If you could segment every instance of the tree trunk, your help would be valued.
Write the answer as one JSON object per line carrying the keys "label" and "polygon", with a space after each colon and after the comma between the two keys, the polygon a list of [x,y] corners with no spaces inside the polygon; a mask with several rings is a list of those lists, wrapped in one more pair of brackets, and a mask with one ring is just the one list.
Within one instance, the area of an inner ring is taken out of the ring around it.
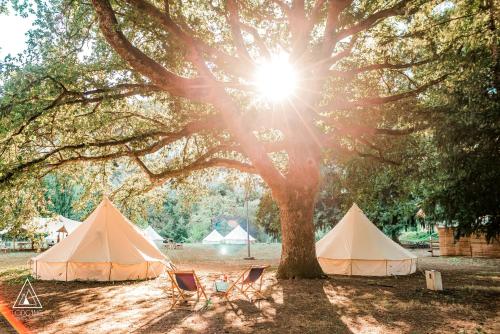
{"label": "tree trunk", "polygon": [[282,279],[305,278],[318,278],[325,277],[316,257],[313,219],[314,207],[314,195],[309,192],[291,192],[286,198],[279,201],[281,226],[282,232],[282,250],[281,259],[278,270],[277,277]]}

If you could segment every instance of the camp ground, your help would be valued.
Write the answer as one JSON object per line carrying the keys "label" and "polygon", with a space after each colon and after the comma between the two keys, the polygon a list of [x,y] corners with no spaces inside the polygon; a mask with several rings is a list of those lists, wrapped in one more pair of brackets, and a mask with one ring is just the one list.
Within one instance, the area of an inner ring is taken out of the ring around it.
{"label": "camp ground", "polygon": [[[485,288],[497,268],[499,259],[433,257],[427,249],[406,249],[389,238],[374,225],[357,205],[353,204],[341,220],[315,244],[318,260],[324,272],[330,275],[325,281],[315,279],[306,285],[291,281],[277,281],[274,273],[279,262],[281,244],[275,243],[259,243],[238,225],[230,231],[231,240],[244,240],[225,243],[225,239],[215,228],[199,243],[188,243],[181,249],[171,249],[157,244],[125,217],[108,198],[104,197],[92,213],[69,235],[47,250],[37,254],[28,251],[4,253],[0,260],[2,264],[2,284],[7,298],[14,295],[26,276],[30,282],[33,293],[26,295],[27,303],[42,304],[43,314],[62,312],[67,295],[73,295],[72,300],[80,305],[80,299],[85,300],[88,289],[93,289],[93,298],[76,310],[67,311],[60,319],[54,321],[47,317],[24,319],[23,325],[37,332],[49,332],[54,328],[66,328],[65,322],[88,319],[76,327],[83,331],[98,331],[126,332],[132,329],[142,332],[158,332],[166,328],[177,328],[180,317],[193,322],[189,327],[196,331],[205,329],[222,330],[227,329],[227,321],[238,330],[254,330],[256,325],[250,322],[238,323],[238,313],[254,314],[256,306],[260,312],[286,312],[277,319],[263,323],[265,328],[278,331],[286,326],[301,327],[300,321],[285,314],[299,307],[303,318],[312,324],[314,332],[326,331],[345,332],[356,327],[358,316],[335,321],[337,316],[331,309],[333,302],[344,307],[360,307],[372,313],[386,303],[413,306],[417,297],[422,303],[412,315],[398,307],[384,311],[410,324],[426,316],[436,306],[451,307],[448,301],[432,290],[426,290],[426,277],[422,274],[429,271],[443,273],[446,291],[454,291],[455,298],[467,298],[471,290],[460,287],[465,282]],[[442,323],[434,323],[433,328],[456,328],[457,322],[473,324],[477,312],[495,319],[495,310],[487,307],[487,299],[497,291],[493,288],[484,295],[476,291],[475,308],[458,317],[438,316]],[[255,260],[243,260],[247,254],[245,238],[252,238],[251,247]],[[103,319],[118,318],[118,314],[132,311],[132,315],[111,325]],[[388,330],[387,326],[380,322],[369,324],[370,329],[383,331]],[[216,311],[208,315],[196,321],[200,314]],[[403,331],[400,326],[394,325],[390,330]],[[483,272],[481,280],[476,277],[478,269]],[[338,294],[344,289],[349,289],[349,294]],[[345,304],[345,296],[349,296],[351,303]],[[304,289],[300,293],[292,292],[298,288]],[[96,309],[107,316],[96,315]],[[120,304],[109,304],[120,299]]]}
{"label": "camp ground", "polygon": [[22,0],[0,0],[0,334],[122,334],[323,333],[356,334],[500,334],[500,0]]}

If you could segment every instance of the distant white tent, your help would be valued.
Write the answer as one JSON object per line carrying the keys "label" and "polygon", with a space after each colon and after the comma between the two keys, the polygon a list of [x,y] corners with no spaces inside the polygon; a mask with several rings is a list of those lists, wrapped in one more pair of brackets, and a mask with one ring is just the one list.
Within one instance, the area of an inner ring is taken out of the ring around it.
{"label": "distant white tent", "polygon": [[153,241],[162,241],[165,239],[160,235],[150,226],[148,226],[143,232],[146,237]]}
{"label": "distant white tent", "polygon": [[320,264],[324,272],[330,274],[373,276],[406,275],[416,271],[417,257],[393,241],[382,232],[368,219],[357,205],[353,205],[339,223],[316,244],[316,253]]}
{"label": "distant white tent", "polygon": [[34,276],[44,280],[82,280],[105,281],[133,280],[138,279],[153,278],[163,273],[168,262],[164,254],[160,252],[153,242],[144,237],[120,211],[105,197],[91,215],[66,238],[48,250],[32,259],[31,268]]}
{"label": "distant white tent", "polygon": [[[45,241],[48,245],[52,245],[56,243],[73,232],[81,223],[81,222],[70,219],[60,215],[51,218],[45,217],[36,217],[26,222],[22,226],[22,228],[33,233],[38,234],[45,235]],[[10,227],[0,231],[0,234],[6,234],[10,231]]]}
{"label": "distant white tent", "polygon": [[[239,225],[237,225],[231,232],[224,237],[224,243],[229,244],[247,244],[247,232]],[[250,244],[251,243],[255,243],[256,239],[253,236],[249,235]]]}
{"label": "distant white tent", "polygon": [[70,219],[60,215],[52,219],[45,220],[44,224],[42,228],[47,233],[47,237],[45,239],[49,245],[58,242],[72,233],[76,230],[76,228],[82,224],[81,222]]}
{"label": "distant white tent", "polygon": [[223,242],[224,238],[218,231],[214,229],[211,233],[206,236],[202,241],[203,244],[219,244]]}
{"label": "distant white tent", "polygon": [[[22,229],[32,232],[36,234],[44,234],[49,233],[48,224],[51,218],[36,217],[26,222],[21,225]],[[0,231],[0,235],[8,234],[11,230],[11,226],[9,226]]]}

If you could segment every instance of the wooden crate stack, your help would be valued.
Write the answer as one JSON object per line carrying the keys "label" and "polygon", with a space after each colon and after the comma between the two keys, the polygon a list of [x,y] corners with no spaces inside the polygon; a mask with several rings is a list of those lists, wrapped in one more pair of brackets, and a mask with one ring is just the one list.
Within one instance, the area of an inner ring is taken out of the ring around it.
{"label": "wooden crate stack", "polygon": [[491,240],[489,244],[486,241],[484,235],[473,235],[466,237],[462,237],[458,240],[455,240],[454,235],[454,228],[439,227],[438,230],[440,250],[440,254],[443,256],[460,256],[483,257],[500,258],[500,240]]}

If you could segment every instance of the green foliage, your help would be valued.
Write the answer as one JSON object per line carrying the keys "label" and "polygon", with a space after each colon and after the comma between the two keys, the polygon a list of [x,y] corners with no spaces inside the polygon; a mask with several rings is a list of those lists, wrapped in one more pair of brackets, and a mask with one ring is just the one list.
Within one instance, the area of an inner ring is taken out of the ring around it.
{"label": "green foliage", "polygon": [[459,234],[468,234],[475,231],[484,231],[489,238],[500,234],[500,190],[500,152],[500,105],[497,87],[492,86],[493,75],[487,51],[479,45],[477,49],[472,49],[464,55],[469,61],[466,78],[449,89],[448,94],[438,97],[447,101],[447,108],[435,115],[433,121],[435,129],[434,143],[436,148],[436,160],[429,164],[427,175],[427,183],[433,185],[425,202],[427,212],[431,213],[434,220],[441,221],[454,225],[458,224]]}
{"label": "green foliage", "polygon": [[26,281],[27,277],[31,282],[34,278],[31,275],[31,270],[27,268],[12,268],[8,269],[2,270],[0,272],[0,281],[4,284],[18,285],[22,284]]}
{"label": "green foliage", "polygon": [[[416,217],[420,201],[420,191],[415,186],[412,180],[408,180],[407,176],[402,174],[399,168],[389,168],[383,164],[374,164],[366,160],[361,159],[345,164],[343,170],[338,167],[325,168],[323,182],[316,205],[314,220],[317,232],[321,235],[330,229],[342,218],[353,203],[357,203],[371,220],[389,236],[397,242],[399,235],[405,228],[419,224],[425,224],[422,220]],[[278,207],[269,194],[265,194],[262,198],[257,216],[257,222],[264,228],[266,232],[276,237],[280,235]]]}
{"label": "green foliage", "polygon": [[256,224],[262,228],[263,228],[266,233],[270,235],[274,238],[280,240],[281,230],[278,205],[276,203],[269,192],[265,192],[262,196],[260,200],[256,216]]}
{"label": "green foliage", "polygon": [[[189,240],[194,241],[200,241],[214,229],[216,229],[223,235],[229,233],[234,227],[227,224],[231,220],[236,222],[246,229],[246,218],[245,193],[243,189],[239,188],[233,188],[228,185],[223,183],[218,183],[209,188],[207,193],[203,196],[190,209],[189,228]],[[257,206],[257,201],[249,201],[250,234],[259,238],[259,234],[254,226],[255,217]]]}
{"label": "green foliage", "polygon": [[173,240],[177,242],[185,242],[188,238],[187,222],[189,218],[189,213],[184,211],[175,193],[169,193],[165,199],[162,206],[159,209],[151,208],[146,219],[149,225],[153,227],[164,238]]}
{"label": "green foliage", "polygon": [[77,212],[74,205],[80,201],[82,191],[81,186],[76,185],[68,176],[63,175],[59,176],[52,174],[53,175],[48,175],[44,178],[45,198],[47,204],[46,208],[50,212],[64,216],[64,217],[76,220],[81,220],[85,217],[85,212]]}
{"label": "green foliage", "polygon": [[[323,180],[316,207],[315,222],[318,230],[325,230],[340,219],[353,202],[357,202],[374,222],[394,238],[404,227],[417,224],[414,213],[424,207],[428,222],[457,223],[462,234],[483,229],[491,236],[499,233],[499,160],[498,45],[497,19],[486,1],[444,1],[409,1],[401,13],[341,41],[325,56],[338,55],[352,46],[352,54],[333,64],[330,73],[306,73],[307,77],[303,101],[315,100],[308,93],[317,93],[319,102],[310,118],[315,140],[319,140],[322,148]],[[243,191],[211,190],[204,195],[197,185],[208,183],[208,175],[227,175],[219,170],[199,172],[193,179],[181,171],[208,156],[249,162],[233,133],[225,128],[181,135],[185,125],[217,112],[215,106],[191,101],[161,91],[110,48],[99,28],[94,8],[89,2],[52,0],[47,2],[12,1],[14,10],[21,15],[31,13],[36,17],[35,28],[29,32],[28,50],[21,58],[4,60],[0,65],[0,226],[9,226],[19,232],[23,222],[49,211],[81,219],[97,204],[102,194],[110,195],[127,216],[139,225],[151,224],[165,236],[177,240],[199,240],[215,226],[234,216],[244,223],[245,212]],[[199,74],[184,56],[190,52],[182,41],[123,2],[111,1],[118,13],[120,25],[127,38],[152,59],[176,75],[191,78]],[[234,41],[222,1],[171,1],[172,18],[197,39],[237,59]],[[228,89],[229,98],[248,123],[249,133],[256,134],[256,142],[270,144],[307,136],[310,130],[284,135],[289,117],[247,92]],[[257,31],[271,52],[292,48],[296,43],[290,39],[296,26],[288,23],[284,12],[270,1],[241,1],[241,20]],[[393,5],[382,1],[356,1],[338,16],[339,32],[349,29],[379,10]],[[266,193],[257,212],[255,196],[251,200],[250,217],[257,216],[257,223],[275,237],[279,235],[277,206]],[[322,43],[327,10],[318,11],[318,21],[305,44],[307,54],[297,62],[301,70],[309,67],[300,63],[322,55]],[[376,98],[410,92],[439,78],[444,80],[394,103],[360,103],[344,108],[341,104],[365,97]],[[213,76],[230,84],[249,82],[231,71],[235,66],[220,66],[211,58],[207,60],[214,72]],[[280,151],[269,155],[276,168],[287,177],[288,156]],[[424,129],[405,136],[383,134],[375,136],[366,129]],[[144,175],[161,174],[176,176],[160,191],[144,195],[151,188],[167,182],[167,178],[152,181]],[[260,58],[258,47],[248,38],[250,56]],[[77,180],[44,175],[57,171],[63,175],[79,175]],[[182,188],[192,190],[172,198],[168,192]],[[315,88],[313,80],[329,76],[324,85]],[[186,204],[188,196],[202,198],[197,204]],[[313,1],[306,1],[306,13],[310,18]],[[374,65],[388,65],[372,71],[360,70]],[[389,64],[422,63],[399,68]],[[7,10],[6,1],[0,1],[0,13]],[[212,150],[219,147],[232,148],[228,151]],[[233,176],[236,182],[242,183],[241,177]]]}
{"label": "green foliage", "polygon": [[430,237],[434,239],[438,239],[438,234],[435,232],[430,233],[427,231],[411,231],[407,232],[403,232],[399,237],[400,241],[406,243],[421,243],[428,242]]}

